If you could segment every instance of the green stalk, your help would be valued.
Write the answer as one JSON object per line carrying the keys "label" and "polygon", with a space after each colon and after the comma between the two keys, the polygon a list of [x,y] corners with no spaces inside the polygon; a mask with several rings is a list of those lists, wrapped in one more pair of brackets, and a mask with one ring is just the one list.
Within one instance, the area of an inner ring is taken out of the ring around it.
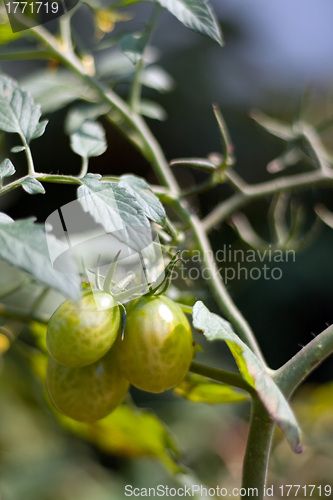
{"label": "green stalk", "polygon": [[272,438],[274,427],[274,423],[270,417],[257,396],[255,395],[252,399],[251,419],[245,456],[243,466],[243,477],[242,486],[246,491],[246,495],[241,497],[248,500],[255,498],[258,500],[263,500],[264,496],[264,492]]}
{"label": "green stalk", "polygon": [[189,371],[206,377],[221,383],[235,387],[247,392],[248,393],[254,395],[255,391],[243,378],[240,374],[218,369],[216,368],[192,362]]}

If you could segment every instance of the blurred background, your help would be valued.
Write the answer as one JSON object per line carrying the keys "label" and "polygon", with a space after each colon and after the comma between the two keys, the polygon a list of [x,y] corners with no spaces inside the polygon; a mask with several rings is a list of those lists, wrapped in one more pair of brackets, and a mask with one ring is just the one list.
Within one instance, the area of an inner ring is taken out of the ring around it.
{"label": "blurred background", "polygon": [[[145,97],[158,103],[165,112],[163,121],[147,119],[168,159],[206,155],[221,150],[220,137],[212,109],[213,102],[219,105],[229,129],[236,159],[235,170],[250,183],[272,179],[266,165],[285,151],[286,143],[270,135],[255,123],[250,114],[256,109],[289,124],[301,117],[313,124],[319,124],[333,116],[333,65],[332,61],[333,35],[332,27],[333,5],[330,0],[302,0],[271,2],[264,0],[210,0],[221,24],[225,43],[223,49],[210,40],[186,29],[165,11],[153,38],[151,58],[170,75],[163,78],[164,92],[145,88]],[[0,500],[37,499],[91,499],[98,500],[124,498],[124,485],[149,486],[175,483],[161,457],[133,459],[136,453],[120,446],[105,450],[60,427],[42,401],[40,385],[24,366],[21,353],[12,349],[1,359],[0,456]],[[280,280],[234,279],[227,284],[236,302],[254,329],[271,368],[277,368],[333,321],[333,278],[332,255],[333,232],[322,223],[315,237],[297,251],[294,260],[280,264],[283,274]],[[155,397],[133,390],[132,397],[139,408],[148,408],[165,422],[178,444],[182,465],[192,467],[199,483],[239,486],[249,410],[248,403],[226,406],[195,405],[170,394]],[[294,457],[278,433],[275,440],[269,483],[327,484],[333,464],[333,428],[332,389],[333,364],[330,358],[312,375],[307,386],[296,395],[295,407],[305,434],[306,452],[302,457]],[[35,95],[50,122],[43,138],[33,144],[33,151],[42,171],[76,173],[80,167],[80,159],[70,150],[63,123],[72,104],[68,95],[72,82],[65,82],[62,90],[63,106],[48,107],[41,88],[36,88],[36,72],[56,71],[50,62],[22,61],[0,61],[0,71],[21,80]],[[156,182],[149,166],[110,124],[103,119],[110,147],[107,152],[91,161],[91,171],[115,175],[131,172]],[[18,190],[0,201],[0,209],[16,219],[33,215],[42,221],[61,204],[75,199],[73,188],[48,185],[45,200],[40,196],[32,197]],[[99,70],[110,80],[126,74],[127,67],[116,48],[107,41],[144,26],[151,11],[150,2],[130,6],[126,11],[132,14],[132,21],[117,23],[113,33],[105,37],[105,48],[96,52]],[[303,223],[300,229],[301,241],[315,222],[314,206],[320,202],[333,211],[331,189],[313,189],[293,194],[293,202],[303,210]],[[87,6],[83,5],[73,18],[74,27],[83,48],[96,44],[96,30]],[[270,242],[266,219],[271,200],[262,200],[247,207],[245,212],[258,234]],[[214,251],[229,246],[246,251],[247,247],[229,225],[213,229],[211,234]],[[193,209],[204,216],[231,192],[223,185],[206,194],[190,199]],[[224,346],[204,346],[204,352],[198,354],[198,361],[234,368]],[[216,310],[204,280],[187,280],[182,301],[201,297],[212,310]],[[203,174],[176,166],[175,172],[185,188],[205,179]],[[305,160],[287,169],[290,174],[312,168]],[[115,89],[125,96],[129,88],[127,78],[120,78]],[[329,150],[333,137],[329,128],[322,139]],[[15,145],[15,137],[5,136],[4,151]],[[19,154],[16,161],[24,166],[24,157]]]}

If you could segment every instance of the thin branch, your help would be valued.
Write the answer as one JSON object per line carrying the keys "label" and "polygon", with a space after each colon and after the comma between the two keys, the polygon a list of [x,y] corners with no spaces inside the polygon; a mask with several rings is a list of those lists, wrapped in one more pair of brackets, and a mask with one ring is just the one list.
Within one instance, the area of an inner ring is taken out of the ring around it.
{"label": "thin branch", "polygon": [[277,178],[271,181],[264,182],[253,185],[248,185],[244,187],[242,192],[238,192],[226,200],[220,203],[203,221],[204,229],[208,232],[213,229],[216,225],[225,220],[232,214],[244,206],[257,199],[263,198],[283,191],[290,191],[322,186],[333,186],[333,170],[329,170],[324,173],[320,169],[315,171]]}

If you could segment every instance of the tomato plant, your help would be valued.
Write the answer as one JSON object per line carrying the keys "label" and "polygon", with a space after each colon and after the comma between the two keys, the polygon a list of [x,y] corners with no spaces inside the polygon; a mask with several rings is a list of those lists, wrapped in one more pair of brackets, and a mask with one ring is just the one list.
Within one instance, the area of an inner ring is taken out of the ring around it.
{"label": "tomato plant", "polygon": [[154,393],[163,392],[175,386],[182,381],[189,369],[193,356],[193,339],[190,325],[185,315],[179,306],[166,296],[148,296],[136,300],[129,304],[127,315],[127,320],[123,338],[119,336],[116,347],[117,356],[121,370],[130,382],[137,388]]}
{"label": "tomato plant", "polygon": [[[303,108],[292,122],[284,116],[275,119],[260,112],[251,114],[261,131],[274,137],[272,157],[262,181],[254,182],[253,165],[262,164],[255,156],[243,166],[236,158],[251,140],[240,135],[237,126],[230,135],[219,105],[214,105],[211,118],[220,137],[221,151],[168,161],[169,146],[180,134],[177,129],[165,144],[157,126],[156,137],[147,119],[163,119],[166,115],[156,94],[172,90],[172,78],[159,66],[158,53],[151,44],[164,8],[188,28],[208,37],[205,44],[224,44],[218,19],[206,0],[153,0],[147,9],[140,0],[99,3],[88,0],[43,26],[43,17],[20,15],[17,25],[0,5],[0,61],[15,60],[15,66],[1,66],[0,83],[0,130],[6,140],[1,141],[0,192],[4,212],[0,212],[0,342],[1,394],[17,417],[19,405],[38,410],[48,422],[57,419],[63,427],[103,452],[127,458],[156,457],[183,486],[199,482],[194,469],[185,473],[184,460],[164,422],[164,411],[158,408],[159,417],[138,407],[164,400],[170,408],[179,397],[197,404],[245,402],[248,430],[242,472],[236,471],[246,499],[256,490],[256,498],[263,500],[274,429],[277,424],[294,453],[302,452],[302,434],[290,397],[309,374],[333,353],[333,326],[327,326],[300,349],[290,325],[290,342],[294,355],[278,368],[270,365],[262,351],[260,328],[269,336],[265,347],[275,357],[272,332],[276,322],[272,314],[265,315],[264,301],[268,296],[281,317],[277,296],[292,295],[294,289],[279,289],[276,274],[264,275],[264,294],[252,288],[246,305],[242,304],[223,267],[227,239],[236,251],[247,249],[260,266],[275,250],[279,258],[290,251],[300,251],[308,242],[316,241],[319,227],[333,228],[333,217],[326,192],[333,187],[333,165],[329,142],[324,140],[333,120],[318,110],[306,120]],[[139,33],[130,24],[123,33],[117,23],[129,19],[128,4],[146,20],[139,20]],[[202,363],[192,360],[194,352],[192,332],[202,334],[202,347],[208,354]],[[175,108],[182,114],[182,134],[194,115],[203,127],[204,115],[184,113],[183,94]],[[52,404],[70,419],[48,410],[42,400],[45,377]],[[147,396],[134,391],[123,401],[130,385],[154,393],[175,389],[165,395]],[[252,326],[243,313],[247,306],[259,320]],[[254,262],[243,257],[227,270],[233,272],[239,264]],[[15,80],[19,60],[27,61],[20,69],[25,75]],[[305,316],[304,307],[298,315],[289,313],[288,322]],[[197,151],[200,147],[192,137],[186,148]],[[246,286],[253,287],[257,275],[249,273]],[[318,254],[314,260],[320,266],[330,259]],[[46,203],[26,205],[30,195]],[[64,146],[58,127],[60,120],[66,133]],[[208,342],[225,343],[228,354]],[[187,93],[201,103],[202,92]],[[120,319],[125,307],[127,311],[127,325]],[[201,67],[193,68],[196,79],[203,72]],[[313,303],[318,298],[308,282]],[[193,59],[180,56],[179,61],[184,64]],[[91,38],[87,25],[95,31]]]}
{"label": "tomato plant", "polygon": [[109,294],[97,290],[83,292],[78,302],[76,303],[70,300],[63,302],[53,314],[49,321],[46,339],[48,349],[51,355],[57,362],[70,367],[82,367],[93,363],[103,357],[113,344],[117,336],[120,325],[120,313],[119,308]]}

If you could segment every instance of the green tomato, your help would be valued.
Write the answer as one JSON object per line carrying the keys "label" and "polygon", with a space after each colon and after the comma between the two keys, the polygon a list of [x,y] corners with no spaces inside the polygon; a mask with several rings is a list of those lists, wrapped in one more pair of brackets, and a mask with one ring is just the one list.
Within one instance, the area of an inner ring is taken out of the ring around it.
{"label": "green tomato", "polygon": [[105,357],[95,363],[85,367],[77,368],[68,367],[58,363],[50,356],[48,365],[46,382],[47,388],[51,401],[58,411],[76,420],[91,423],[106,416],[122,402],[129,388],[129,384],[127,380],[120,372],[115,359],[112,353],[108,353]]}
{"label": "green tomato", "polygon": [[131,384],[140,389],[155,393],[163,392],[177,385],[185,377],[193,357],[193,339],[190,325],[180,306],[165,296],[147,296],[134,301],[128,306],[126,326],[123,339],[118,338],[114,347],[121,370],[128,379]]}
{"label": "green tomato", "polygon": [[[52,357],[58,362],[64,365],[72,367],[81,367],[94,363],[106,354],[114,342],[119,330],[121,317],[119,307],[115,305],[113,298],[109,294],[99,291],[87,291],[82,293],[80,300],[76,303],[70,300],[64,301],[53,314],[49,322],[46,338],[47,347]],[[98,308],[104,308],[98,311]]]}

